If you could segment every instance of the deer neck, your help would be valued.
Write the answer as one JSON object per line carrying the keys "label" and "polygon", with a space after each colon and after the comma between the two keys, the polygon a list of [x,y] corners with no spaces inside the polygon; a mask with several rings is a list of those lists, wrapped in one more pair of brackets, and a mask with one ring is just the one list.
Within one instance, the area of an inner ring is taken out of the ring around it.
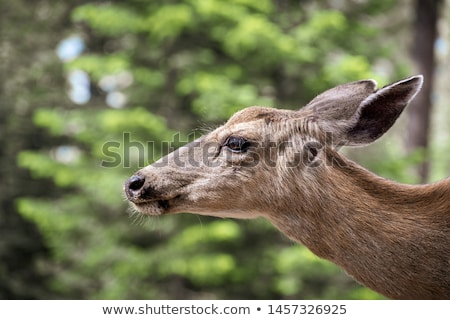
{"label": "deer neck", "polygon": [[[291,194],[289,199],[302,199],[301,203],[284,202],[276,215],[270,215],[268,219],[290,238],[305,245],[317,255],[333,262],[345,269],[348,273],[367,286],[390,297],[405,298],[402,293],[415,284],[411,280],[414,276],[402,274],[407,270],[418,273],[424,267],[421,259],[430,260],[430,252],[441,250],[443,255],[450,259],[449,248],[440,248],[437,242],[448,243],[450,237],[449,232],[439,232],[446,223],[447,231],[450,227],[449,200],[450,184],[423,186],[402,185],[377,176],[337,154],[333,154],[333,165],[320,169],[312,173],[320,183],[305,191],[302,185],[311,185],[299,179],[297,188],[292,189],[303,194]],[[448,275],[450,271],[450,260],[434,262],[441,267],[441,272]],[[422,240],[419,235],[425,235]]]}

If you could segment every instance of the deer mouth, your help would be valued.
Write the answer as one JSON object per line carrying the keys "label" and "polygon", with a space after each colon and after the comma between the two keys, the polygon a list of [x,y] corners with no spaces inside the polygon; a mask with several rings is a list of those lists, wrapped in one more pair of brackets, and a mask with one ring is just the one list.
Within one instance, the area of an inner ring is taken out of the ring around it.
{"label": "deer mouth", "polygon": [[145,176],[139,174],[138,173],[125,182],[124,191],[127,198],[134,206],[137,211],[143,214],[150,215],[160,215],[169,212],[180,197],[177,192],[175,195],[171,192],[165,192],[160,189],[162,188],[156,188],[147,182]]}
{"label": "deer mouth", "polygon": [[176,196],[169,199],[160,199],[140,201],[131,201],[133,204],[135,209],[140,213],[146,215],[150,215],[154,216],[159,215],[171,213],[176,204],[181,197],[182,196]]}

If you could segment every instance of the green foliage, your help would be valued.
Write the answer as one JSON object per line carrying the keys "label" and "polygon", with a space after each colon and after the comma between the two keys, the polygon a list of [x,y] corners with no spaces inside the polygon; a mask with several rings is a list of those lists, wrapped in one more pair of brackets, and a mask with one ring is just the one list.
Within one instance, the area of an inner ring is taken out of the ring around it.
{"label": "green foliage", "polygon": [[129,57],[124,54],[114,54],[106,56],[107,57],[93,54],[87,56],[83,56],[73,61],[67,65],[68,71],[73,70],[82,69],[90,74],[93,79],[99,81],[103,75],[116,74],[121,72],[130,68],[129,61],[130,57]]}
{"label": "green foliage", "polygon": [[[129,73],[133,79],[131,85],[113,88],[126,94],[129,102],[124,109],[109,109],[96,97],[87,105],[74,108],[41,108],[34,113],[34,124],[47,130],[55,139],[54,147],[22,152],[18,158],[19,164],[30,171],[34,178],[50,179],[59,191],[45,198],[23,198],[16,203],[21,214],[39,227],[54,257],[45,265],[53,272],[52,287],[61,297],[103,299],[228,298],[379,298],[367,289],[362,289],[337,268],[298,245],[293,246],[269,225],[262,221],[242,222],[185,216],[155,218],[136,225],[133,219],[140,221],[139,217],[129,219],[122,191],[123,182],[134,170],[151,162],[163,154],[176,135],[187,141],[185,132],[202,122],[221,122],[237,110],[250,105],[273,105],[297,108],[321,91],[335,84],[367,77],[381,78],[371,67],[377,59],[387,55],[382,45],[377,45],[377,29],[366,26],[362,18],[334,10],[313,10],[302,2],[279,5],[275,1],[262,0],[182,0],[176,1],[128,1],[86,4],[73,9],[72,21],[85,24],[90,31],[84,35],[91,47],[85,54],[65,65],[66,72],[81,69],[89,74],[95,91],[101,97],[104,93],[96,85],[105,77]],[[370,7],[374,14],[383,12]]]}
{"label": "green foliage", "polygon": [[79,7],[74,10],[72,16],[74,22],[88,20],[93,29],[105,35],[114,36],[120,35],[132,32],[138,32],[144,30],[145,27],[144,22],[136,13],[124,7],[119,7],[106,5],[86,4],[86,5]]}
{"label": "green foliage", "polygon": [[413,174],[413,170],[414,166],[419,164],[423,162],[424,156],[423,150],[417,150],[408,155],[404,155],[398,154],[398,149],[387,148],[387,153],[392,153],[389,155],[386,154],[386,158],[382,161],[378,161],[370,160],[367,161],[367,166],[381,175],[390,179],[401,182],[406,183],[415,184],[419,183],[419,177]]}
{"label": "green foliage", "polygon": [[[190,94],[201,93],[192,103],[192,110],[198,114],[201,114],[207,120],[211,121],[216,120],[216,121],[225,119],[242,108],[239,106],[260,105],[269,105],[273,104],[273,100],[269,98],[259,97],[256,86],[249,84],[236,85],[230,78],[225,75],[216,75],[209,73],[205,73],[197,72],[192,78],[188,76],[184,77],[180,82],[178,86],[178,91],[182,94]],[[233,95],[229,95],[232,91]]]}

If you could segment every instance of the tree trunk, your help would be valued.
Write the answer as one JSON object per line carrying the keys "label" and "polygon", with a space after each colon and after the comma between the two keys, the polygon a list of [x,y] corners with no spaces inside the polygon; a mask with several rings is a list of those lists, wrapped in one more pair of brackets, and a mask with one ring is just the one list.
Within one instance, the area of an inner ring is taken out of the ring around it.
{"label": "tree trunk", "polygon": [[434,46],[437,34],[438,11],[442,0],[416,0],[414,34],[414,41],[412,51],[413,57],[418,73],[423,74],[424,78],[424,84],[422,89],[416,98],[411,103],[409,110],[408,135],[407,148],[410,152],[419,149],[423,149],[425,157],[424,160],[417,168],[420,179],[422,183],[427,181],[429,172],[429,163],[427,159],[429,136],[430,120],[432,108],[432,93],[433,89],[435,65]]}

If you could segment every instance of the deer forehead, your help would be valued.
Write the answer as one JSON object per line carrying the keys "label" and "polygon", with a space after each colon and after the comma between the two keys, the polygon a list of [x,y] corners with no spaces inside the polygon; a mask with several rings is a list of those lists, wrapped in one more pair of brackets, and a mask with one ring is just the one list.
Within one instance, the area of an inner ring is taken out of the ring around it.
{"label": "deer forehead", "polygon": [[226,124],[227,126],[231,126],[236,124],[241,123],[251,122],[259,120],[263,120],[267,123],[272,122],[279,121],[294,117],[295,112],[290,110],[283,110],[266,107],[253,106],[244,109],[236,113],[230,118]]}
{"label": "deer forehead", "polygon": [[312,118],[308,116],[310,114],[304,114],[297,111],[281,109],[277,109],[266,107],[253,106],[243,109],[235,114],[221,127],[215,131],[215,135],[219,141],[223,140],[232,135],[241,136],[253,140],[259,140],[263,138],[276,139],[288,139],[294,133],[298,133],[309,136],[317,129],[312,130],[311,122]]}

